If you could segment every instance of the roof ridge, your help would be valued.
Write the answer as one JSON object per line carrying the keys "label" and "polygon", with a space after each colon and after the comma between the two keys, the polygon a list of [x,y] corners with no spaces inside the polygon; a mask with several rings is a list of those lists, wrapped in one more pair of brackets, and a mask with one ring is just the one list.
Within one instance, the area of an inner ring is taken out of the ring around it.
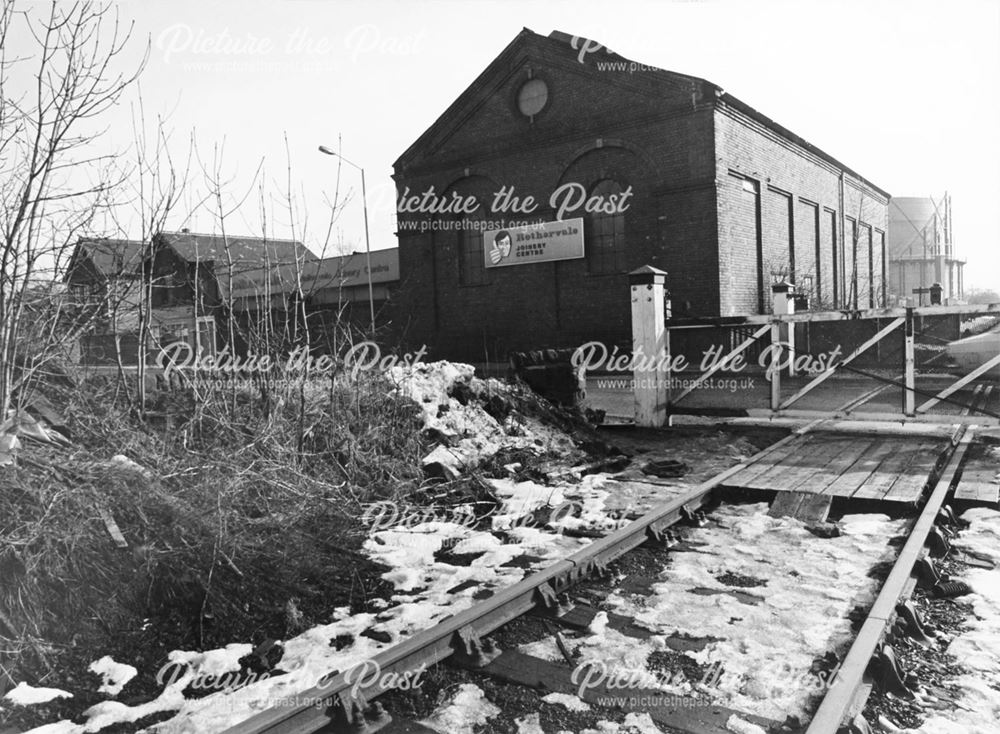
{"label": "roof ridge", "polygon": [[204,232],[178,231],[162,231],[157,234],[165,236],[169,235],[180,236],[195,236],[246,240],[251,239],[260,241],[283,242],[290,242],[303,245],[306,244],[301,240],[288,238],[268,237],[238,235],[218,234],[213,234]]}

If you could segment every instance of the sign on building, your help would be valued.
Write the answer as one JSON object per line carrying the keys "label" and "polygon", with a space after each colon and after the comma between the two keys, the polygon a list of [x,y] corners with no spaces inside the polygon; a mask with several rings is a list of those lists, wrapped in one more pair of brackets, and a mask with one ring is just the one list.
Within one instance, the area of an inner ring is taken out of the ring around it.
{"label": "sign on building", "polygon": [[570,259],[584,258],[583,218],[576,218],[562,221],[546,222],[498,230],[488,230],[483,233],[483,248],[486,268],[491,268]]}

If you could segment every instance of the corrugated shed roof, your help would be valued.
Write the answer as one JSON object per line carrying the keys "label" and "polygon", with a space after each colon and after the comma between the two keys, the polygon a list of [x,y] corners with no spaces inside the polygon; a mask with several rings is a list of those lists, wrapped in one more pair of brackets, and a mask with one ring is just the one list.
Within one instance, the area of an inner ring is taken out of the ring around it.
{"label": "corrugated shed roof", "polygon": [[[267,269],[262,268],[234,270],[232,294],[234,298],[258,298],[281,294],[290,294],[299,290],[306,295],[322,290],[352,287],[367,284],[367,257],[365,253],[354,253],[349,255],[318,259],[296,264],[283,264]],[[392,282],[399,280],[398,248],[371,251],[372,277],[372,284]],[[225,289],[227,279],[216,269],[221,288]]]}

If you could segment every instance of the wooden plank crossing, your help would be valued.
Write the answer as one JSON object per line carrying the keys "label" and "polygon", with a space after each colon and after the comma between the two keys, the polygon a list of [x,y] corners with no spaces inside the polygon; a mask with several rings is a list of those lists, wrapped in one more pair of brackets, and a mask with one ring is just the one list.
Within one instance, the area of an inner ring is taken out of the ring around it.
{"label": "wooden plank crossing", "polygon": [[1000,465],[993,459],[980,450],[973,455],[968,457],[962,471],[962,474],[955,492],[954,499],[969,502],[992,504],[997,504],[1000,499]]}
{"label": "wooden plank crossing", "polygon": [[863,435],[813,432],[773,453],[730,477],[725,486],[733,487],[913,503],[918,501],[938,458],[946,447],[947,440],[924,436]]}

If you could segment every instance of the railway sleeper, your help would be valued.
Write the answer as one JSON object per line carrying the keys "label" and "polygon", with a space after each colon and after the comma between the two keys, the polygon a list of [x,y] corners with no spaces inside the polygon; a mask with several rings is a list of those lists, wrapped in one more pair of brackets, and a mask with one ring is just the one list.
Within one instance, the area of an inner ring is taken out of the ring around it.
{"label": "railway sleeper", "polygon": [[916,676],[911,673],[905,673],[902,669],[891,645],[887,643],[883,643],[871,660],[868,667],[869,673],[882,690],[910,700],[914,698],[913,688],[916,683]]}
{"label": "railway sleeper", "polygon": [[914,565],[914,572],[916,576],[918,588],[926,589],[931,589],[940,582],[940,574],[933,560],[927,556],[923,556],[918,558]]}
{"label": "railway sleeper", "polygon": [[931,556],[939,558],[946,556],[951,550],[951,546],[948,538],[939,526],[936,525],[928,531],[927,542]]}
{"label": "railway sleeper", "polygon": [[448,658],[449,662],[463,668],[474,669],[481,669],[497,658],[501,653],[499,646],[490,638],[482,638],[474,627],[470,625],[457,630],[452,636],[451,645],[453,652]]}
{"label": "railway sleeper", "polygon": [[646,538],[648,543],[663,548],[671,548],[677,544],[679,537],[671,528],[675,521],[665,518],[649,524],[646,529]]}
{"label": "railway sleeper", "polygon": [[654,721],[676,731],[692,734],[729,734],[732,730],[726,725],[733,715],[770,731],[780,731],[785,723],[750,714],[688,696],[667,694],[660,688],[635,687],[601,662],[595,662],[590,665],[571,667],[564,662],[547,660],[513,650],[505,650],[502,655],[478,672],[499,680],[535,689],[576,695],[589,704],[637,713],[648,713]]}
{"label": "railway sleeper", "polygon": [[697,527],[703,527],[707,522],[707,516],[705,512],[696,508],[689,504],[683,504],[680,509],[681,518],[690,525]]}
{"label": "railway sleeper", "polygon": [[838,734],[874,734],[874,731],[864,717],[860,713],[855,716],[838,730]]}
{"label": "railway sleeper", "polygon": [[378,702],[369,703],[360,692],[350,692],[345,690],[334,695],[327,709],[327,714],[331,720],[327,730],[345,734],[369,734],[383,729],[392,722],[392,718]]}
{"label": "railway sleeper", "polygon": [[902,623],[900,628],[902,632],[920,644],[927,646],[933,644],[933,639],[936,635],[936,631],[924,622],[919,612],[913,604],[912,599],[897,604],[895,611],[898,617],[897,621]]}
{"label": "railway sleeper", "polygon": [[534,613],[543,616],[555,618],[561,617],[569,613],[576,605],[566,592],[558,593],[551,583],[545,583],[535,588],[535,604]]}

